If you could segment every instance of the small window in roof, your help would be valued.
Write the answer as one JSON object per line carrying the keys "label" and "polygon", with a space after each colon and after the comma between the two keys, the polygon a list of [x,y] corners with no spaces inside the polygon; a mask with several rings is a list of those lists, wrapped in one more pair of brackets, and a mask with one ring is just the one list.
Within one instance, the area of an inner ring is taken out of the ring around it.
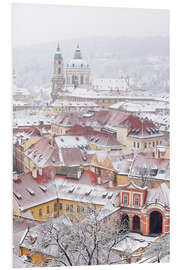
{"label": "small window in roof", "polygon": [[35,193],[32,189],[28,188],[25,189],[29,192],[30,195],[35,195]]}
{"label": "small window in roof", "polygon": [[158,171],[158,169],[151,169],[150,172],[150,176],[156,176]]}
{"label": "small window in roof", "polygon": [[21,194],[17,193],[18,192],[13,192],[16,197],[18,200],[22,199],[22,198]]}

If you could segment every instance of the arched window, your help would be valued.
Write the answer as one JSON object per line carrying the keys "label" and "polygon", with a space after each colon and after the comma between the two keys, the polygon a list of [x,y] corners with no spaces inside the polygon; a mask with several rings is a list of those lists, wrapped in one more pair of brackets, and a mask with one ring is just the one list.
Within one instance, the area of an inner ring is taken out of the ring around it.
{"label": "arched window", "polygon": [[83,75],[81,75],[80,80],[80,84],[83,84],[84,83],[84,79]]}
{"label": "arched window", "polygon": [[72,84],[74,84],[75,78],[74,74],[73,76],[72,74]]}

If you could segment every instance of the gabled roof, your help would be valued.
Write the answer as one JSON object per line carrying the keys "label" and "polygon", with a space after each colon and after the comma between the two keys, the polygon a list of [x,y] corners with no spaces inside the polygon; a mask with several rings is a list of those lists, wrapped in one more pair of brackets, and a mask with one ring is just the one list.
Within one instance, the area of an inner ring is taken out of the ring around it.
{"label": "gabled roof", "polygon": [[121,189],[134,189],[142,191],[147,190],[147,187],[141,187],[137,185],[132,181],[126,185],[119,185],[118,187]]}
{"label": "gabled roof", "polygon": [[58,149],[51,145],[48,137],[42,137],[40,140],[35,143],[26,151],[25,150],[25,155],[29,157],[37,166],[42,168],[45,167],[52,165],[54,166],[58,164],[59,165],[60,165],[60,161],[58,153]]}
{"label": "gabled roof", "polygon": [[92,154],[88,154],[84,151],[82,151],[77,147],[73,147],[71,148],[61,148],[60,150],[61,160],[64,165],[69,166],[76,166],[89,164],[91,160],[93,155]]}

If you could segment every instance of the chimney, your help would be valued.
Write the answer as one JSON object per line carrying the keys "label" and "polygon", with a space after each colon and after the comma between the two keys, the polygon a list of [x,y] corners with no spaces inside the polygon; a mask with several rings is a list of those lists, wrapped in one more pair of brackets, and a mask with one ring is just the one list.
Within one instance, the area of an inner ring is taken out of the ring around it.
{"label": "chimney", "polygon": [[34,179],[37,178],[37,169],[35,168],[33,168],[32,173],[32,175]]}

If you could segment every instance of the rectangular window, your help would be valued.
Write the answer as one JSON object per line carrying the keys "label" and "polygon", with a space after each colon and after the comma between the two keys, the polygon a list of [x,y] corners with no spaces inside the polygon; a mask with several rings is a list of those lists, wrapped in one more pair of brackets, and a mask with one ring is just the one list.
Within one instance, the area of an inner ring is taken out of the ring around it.
{"label": "rectangular window", "polygon": [[70,212],[73,212],[73,205],[70,205]]}
{"label": "rectangular window", "polygon": [[46,211],[47,209],[47,214],[49,214],[50,210],[49,206],[47,206]]}
{"label": "rectangular window", "polygon": [[39,212],[39,216],[42,216],[42,209],[40,207]]}
{"label": "rectangular window", "polygon": [[57,206],[58,206],[56,202],[54,205],[54,212],[57,212],[58,208]]}
{"label": "rectangular window", "polygon": [[62,203],[59,203],[59,210],[62,210]]}
{"label": "rectangular window", "polygon": [[139,206],[139,195],[135,195],[134,200],[134,204],[135,206]]}
{"label": "rectangular window", "polygon": [[139,148],[139,143],[137,143],[137,148]]}
{"label": "rectangular window", "polygon": [[124,205],[128,205],[128,194],[125,194],[124,192],[123,197],[123,203]]}
{"label": "rectangular window", "polygon": [[153,147],[155,147],[155,142],[152,143]]}
{"label": "rectangular window", "polygon": [[80,211],[80,206],[78,204],[77,209],[78,214]]}
{"label": "rectangular window", "polygon": [[67,213],[69,210],[69,206],[70,205],[66,204],[66,209]]}
{"label": "rectangular window", "polygon": [[136,142],[133,143],[134,148],[136,148]]}

